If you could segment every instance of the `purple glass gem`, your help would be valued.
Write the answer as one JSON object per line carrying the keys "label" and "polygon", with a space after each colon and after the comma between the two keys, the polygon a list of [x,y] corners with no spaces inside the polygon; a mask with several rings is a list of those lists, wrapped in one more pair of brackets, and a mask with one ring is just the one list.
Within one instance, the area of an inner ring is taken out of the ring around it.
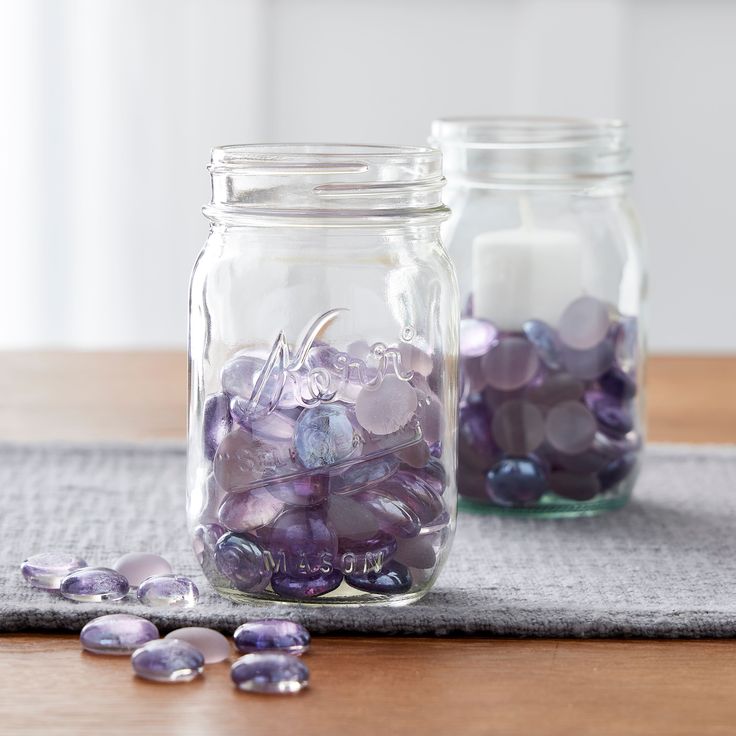
{"label": "purple glass gem", "polygon": [[430,444],[430,453],[433,458],[438,459],[442,457],[442,442],[438,442]]}
{"label": "purple glass gem", "polygon": [[561,341],[571,348],[578,350],[587,350],[597,345],[607,337],[610,325],[610,307],[606,304],[591,296],[583,296],[572,302],[565,310],[560,319],[558,328]]}
{"label": "purple glass gem", "polygon": [[356,539],[348,537],[339,537],[338,542],[338,557],[336,567],[345,574],[362,574],[380,571],[389,559],[391,559],[397,548],[397,542],[395,538],[381,531],[377,531],[372,537],[368,538],[361,537]]}
{"label": "purple glass gem", "polygon": [[339,471],[333,472],[330,477],[330,492],[334,494],[350,494],[375,485],[390,477],[399,469],[400,461],[396,456],[389,454],[373,459],[357,463]]}
{"label": "purple glass gem", "polygon": [[208,397],[205,403],[203,414],[203,434],[204,454],[207,460],[213,460],[218,447],[221,442],[230,431],[232,426],[232,420],[230,412],[230,404],[228,396],[222,392]]}
{"label": "purple glass gem", "polygon": [[402,342],[399,346],[399,352],[402,363],[403,372],[411,371],[422,376],[427,376],[432,373],[433,367],[432,351],[430,347],[426,345],[422,348],[406,342]]}
{"label": "purple glass gem", "polygon": [[501,404],[493,414],[492,431],[496,444],[506,452],[512,455],[523,455],[533,451],[541,444],[545,436],[545,419],[541,410],[533,403],[522,400],[511,400]]}
{"label": "purple glass gem", "polygon": [[475,401],[460,407],[459,413],[458,440],[458,450],[461,463],[478,470],[486,471],[493,464],[494,456],[498,453],[498,449],[493,438],[491,427],[491,418],[485,403],[481,401]]}
{"label": "purple glass gem", "polygon": [[493,324],[485,320],[472,318],[462,318],[460,324],[460,355],[463,357],[479,357],[488,352],[498,336],[498,330]]}
{"label": "purple glass gem", "polygon": [[215,546],[219,538],[223,536],[227,531],[223,526],[216,523],[198,525],[195,529],[193,535],[193,549],[200,565],[204,563],[206,557],[214,555]]}
{"label": "purple glass gem", "polygon": [[218,540],[215,547],[215,563],[220,573],[225,576],[236,589],[246,592],[259,592],[264,590],[268,585],[271,575],[263,549],[255,540],[248,536],[240,534],[228,533]]}
{"label": "purple glass gem", "polygon": [[442,499],[417,473],[407,470],[400,470],[388,481],[381,485],[381,492],[401,501],[414,511],[423,525],[427,524],[435,520],[444,510]]}
{"label": "purple glass gem", "polygon": [[48,590],[59,590],[62,579],[74,571],[87,567],[87,563],[80,556],[56,552],[45,552],[30,556],[21,564],[21,572],[23,576],[32,586]]}
{"label": "purple glass gem", "polygon": [[240,690],[250,692],[272,694],[291,694],[299,692],[309,685],[309,670],[300,660],[287,654],[258,652],[246,655],[237,660],[231,667],[231,678],[236,687]]}
{"label": "purple glass gem", "polygon": [[529,320],[523,324],[523,330],[529,342],[533,344],[541,361],[549,368],[556,371],[562,369],[562,362],[560,342],[553,328],[546,323],[540,320]]}
{"label": "purple glass gem", "polygon": [[429,447],[425,441],[422,440],[414,444],[396,451],[396,456],[404,463],[412,468],[419,469],[427,465],[430,459],[430,451]]}
{"label": "purple glass gem", "polygon": [[445,468],[439,460],[433,458],[423,468],[413,471],[421,480],[429,485],[435,493],[442,495],[447,485],[447,478]]}
{"label": "purple glass gem", "polygon": [[139,586],[137,592],[138,601],[145,605],[156,607],[180,607],[189,608],[195,606],[199,599],[199,590],[193,581],[187,577],[173,574],[155,575],[144,580]]}
{"label": "purple glass gem", "polygon": [[492,347],[482,358],[482,368],[487,382],[491,387],[504,391],[512,391],[520,388],[530,383],[537,374],[540,364],[536,349],[529,341],[522,337],[511,336],[503,338]]}
{"label": "purple glass gem", "polygon": [[598,478],[595,474],[580,474],[563,471],[552,471],[549,477],[549,485],[550,489],[560,496],[577,501],[586,501],[591,499],[601,491],[601,484]]}
{"label": "purple glass gem", "polygon": [[562,372],[544,375],[540,381],[529,386],[524,393],[524,398],[542,407],[551,407],[564,401],[579,400],[583,395],[585,388],[583,381],[569,374]]}
{"label": "purple glass gem", "polygon": [[614,460],[607,465],[597,474],[603,491],[608,490],[624,480],[633,472],[637,465],[638,457],[638,453],[634,452],[630,452]]}
{"label": "purple glass gem", "polygon": [[373,513],[381,530],[393,536],[406,538],[416,536],[422,527],[419,517],[409,505],[402,500],[392,497],[378,488],[371,488],[359,493],[356,498],[362,505]]}
{"label": "purple glass gem", "polygon": [[138,587],[145,579],[155,575],[166,575],[171,573],[172,569],[170,563],[162,557],[156,554],[131,552],[124,554],[113,563],[112,568],[124,576],[132,588]]}
{"label": "purple glass gem", "polygon": [[239,396],[248,399],[251,395],[258,376],[266,361],[261,358],[244,354],[233,357],[223,365],[221,372],[221,384],[224,392],[230,397]]}
{"label": "purple glass gem", "polygon": [[419,399],[416,414],[424,441],[431,444],[440,440],[444,432],[444,414],[442,404],[437,396],[433,393],[423,394]]}
{"label": "purple glass gem", "polygon": [[231,531],[238,532],[247,532],[269,524],[284,510],[285,504],[274,496],[265,488],[256,488],[249,491],[227,495],[219,511],[218,517],[221,524]]}
{"label": "purple glass gem", "polygon": [[486,475],[486,491],[491,500],[498,505],[510,507],[519,506],[531,506],[537,503],[547,489],[547,481],[545,473],[541,465],[531,458],[506,458],[495,465]]}
{"label": "purple glass gem", "polygon": [[337,555],[337,534],[327,518],[324,508],[293,507],[279,516],[270,529],[268,540],[268,547],[273,559],[280,563],[279,571],[293,577],[310,577],[318,574],[326,567],[330,569]]}
{"label": "purple glass gem", "polygon": [[330,499],[327,506],[327,518],[329,523],[339,537],[346,537],[359,540],[372,538],[379,530],[379,526],[375,516],[371,511],[352,496],[333,495]]}
{"label": "purple glass gem", "polygon": [[295,410],[283,411],[276,409],[266,415],[253,418],[250,412],[250,400],[235,396],[231,401],[228,408],[235,422],[248,431],[257,439],[265,441],[282,441],[291,440],[294,434],[296,420],[294,415],[299,413]]}
{"label": "purple glass gem", "polygon": [[617,438],[623,437],[633,429],[634,423],[630,409],[607,395],[596,391],[586,393],[586,403],[595,417],[602,432],[612,437]]}
{"label": "purple glass gem", "polygon": [[271,581],[271,585],[275,594],[281,597],[296,600],[301,600],[320,596],[328,593],[338,588],[342,582],[343,578],[342,574],[336,570],[326,573],[321,573],[308,577],[294,577],[280,573],[275,573]]}
{"label": "purple glass gem", "polygon": [[160,639],[149,642],[134,652],[131,659],[132,666],[135,674],[145,679],[161,682],[189,682],[203,673],[205,661],[204,656],[195,647],[184,641],[176,639]]}
{"label": "purple glass gem", "polygon": [[567,401],[556,405],[548,412],[545,423],[545,429],[547,440],[552,447],[560,452],[568,454],[576,454],[581,453],[592,446],[597,428],[596,421],[592,414],[582,403],[575,401]]}
{"label": "purple glass gem", "polygon": [[377,387],[364,387],[357,398],[355,406],[355,414],[360,425],[367,431],[379,436],[391,434],[401,429],[413,418],[418,406],[417,392],[409,383],[392,374],[387,374]]}
{"label": "purple glass gem", "polygon": [[312,469],[332,465],[343,461],[359,452],[360,438],[353,425],[344,406],[337,404],[323,404],[303,411],[296,423],[294,438],[294,445],[297,457],[304,467]]}
{"label": "purple glass gem", "polygon": [[238,651],[245,654],[260,651],[280,652],[286,654],[300,656],[308,651],[311,639],[308,630],[300,623],[284,619],[263,619],[245,623],[238,627],[234,634],[235,645]]}
{"label": "purple glass gem", "polygon": [[148,642],[159,638],[158,628],[151,622],[144,618],[128,614],[112,614],[98,617],[88,622],[83,628],[80,634],[80,641],[83,648],[88,651],[96,654],[117,655],[128,655]]}
{"label": "purple glass gem", "polygon": [[97,602],[109,600],[120,600],[126,596],[129,590],[129,583],[125,577],[113,569],[101,567],[86,567],[71,573],[62,579],[60,586],[61,595],[71,600],[83,602]]}
{"label": "purple glass gem", "polygon": [[379,572],[357,573],[346,576],[345,581],[353,587],[366,592],[390,595],[405,593],[411,589],[412,583],[411,573],[407,567],[393,560],[387,563]]}
{"label": "purple glass gem", "polygon": [[230,656],[231,649],[229,640],[219,632],[208,628],[196,627],[184,627],[173,631],[166,635],[165,639],[176,639],[189,643],[202,653],[206,664],[221,662]]}
{"label": "purple glass gem", "polygon": [[311,506],[321,504],[327,499],[331,484],[330,476],[325,473],[304,473],[285,482],[269,485],[267,488],[268,492],[284,504],[300,506]]}
{"label": "purple glass gem", "polygon": [[604,373],[614,364],[614,348],[611,339],[605,339],[595,347],[585,350],[572,349],[567,347],[563,348],[563,358],[567,371],[574,376],[586,380],[594,380]]}
{"label": "purple glass gem", "polygon": [[635,382],[630,375],[616,366],[613,366],[605,373],[599,377],[598,381],[603,391],[612,397],[621,400],[627,400],[632,398],[636,395],[637,387]]}

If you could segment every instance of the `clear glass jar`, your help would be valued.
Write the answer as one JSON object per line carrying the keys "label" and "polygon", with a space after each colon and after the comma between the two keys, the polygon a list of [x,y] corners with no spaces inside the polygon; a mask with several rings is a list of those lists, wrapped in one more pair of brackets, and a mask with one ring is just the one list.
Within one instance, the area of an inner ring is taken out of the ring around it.
{"label": "clear glass jar", "polygon": [[641,313],[645,284],[640,235],[628,195],[629,155],[626,126],[617,121],[538,118],[439,119],[432,126],[432,143],[442,149],[447,180],[446,200],[452,213],[442,237],[456,267],[464,309],[461,322],[458,491],[472,508],[498,512],[560,516],[587,515],[623,505],[629,497],[637,475],[643,440],[643,384],[644,352]]}
{"label": "clear glass jar", "polygon": [[321,145],[245,145],[214,148],[211,159],[212,201],[203,211],[211,223],[210,236],[193,269],[190,302],[190,373],[188,515],[195,551],[210,582],[226,598],[328,603],[411,602],[431,587],[447,554],[455,524],[456,419],[459,304],[453,267],[440,241],[439,228],[448,215],[441,198],[443,183],[440,152],[426,148]]}

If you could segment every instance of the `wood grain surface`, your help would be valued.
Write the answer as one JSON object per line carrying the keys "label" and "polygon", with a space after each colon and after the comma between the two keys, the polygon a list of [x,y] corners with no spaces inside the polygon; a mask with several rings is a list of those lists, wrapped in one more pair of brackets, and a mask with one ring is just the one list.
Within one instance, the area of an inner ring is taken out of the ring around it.
{"label": "wood grain surface", "polygon": [[[736,733],[736,643],[732,641],[616,641],[318,637],[305,660],[313,672],[311,689],[294,697],[255,696],[237,692],[230,684],[227,664],[210,666],[200,682],[172,686],[151,684],[135,679],[125,658],[97,657],[80,652],[77,637],[65,635],[15,634],[0,637],[0,733],[91,734],[199,734],[361,736],[375,733],[457,736],[481,734],[627,734],[707,735]],[[185,424],[186,364],[182,353],[0,353],[0,440],[139,440],[183,437]],[[736,358],[657,357],[650,361],[648,415],[650,439],[658,441],[736,442]]]}

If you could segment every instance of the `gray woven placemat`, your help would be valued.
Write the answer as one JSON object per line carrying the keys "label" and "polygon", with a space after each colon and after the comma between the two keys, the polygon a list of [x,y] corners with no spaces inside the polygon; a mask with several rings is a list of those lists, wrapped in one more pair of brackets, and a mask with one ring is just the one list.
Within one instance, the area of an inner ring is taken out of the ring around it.
{"label": "gray woven placemat", "polygon": [[[165,631],[183,625],[208,625],[230,632],[245,619],[273,614],[298,619],[317,632],[346,632],[432,634],[465,633],[530,636],[630,636],[675,637],[732,636],[736,634],[736,447],[651,446],[633,501],[625,509],[595,518],[552,521],[508,518],[461,513],[451,556],[435,588],[420,603],[402,607],[237,605],[216,597],[197,568],[185,530],[183,504],[185,454],[180,446],[70,446],[0,445],[0,631],[42,630],[76,630],[97,614],[126,611],[144,614]],[[161,611],[133,603],[79,604],[27,587],[17,569],[22,558],[44,549],[58,549],[83,554],[90,564],[108,564],[125,551],[156,551],[166,556],[179,572],[194,577],[203,593],[200,604],[191,610]]]}

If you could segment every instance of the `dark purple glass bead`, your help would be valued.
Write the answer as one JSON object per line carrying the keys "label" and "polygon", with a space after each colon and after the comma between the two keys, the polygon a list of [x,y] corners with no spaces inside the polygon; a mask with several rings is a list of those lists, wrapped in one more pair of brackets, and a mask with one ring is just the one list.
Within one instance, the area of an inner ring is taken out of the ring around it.
{"label": "dark purple glass bead", "polygon": [[597,378],[607,371],[614,363],[614,347],[611,339],[605,339],[593,348],[585,350],[579,350],[567,347],[563,347],[563,361],[568,372],[574,376],[586,380],[592,380]]}
{"label": "dark purple glass bead", "polygon": [[338,542],[338,555],[336,567],[345,574],[364,574],[372,571],[377,572],[391,559],[397,548],[397,542],[395,538],[381,531],[377,531],[371,538],[361,538],[339,537]]}
{"label": "dark purple glass bead", "polygon": [[23,576],[32,586],[48,590],[58,590],[63,578],[75,571],[87,567],[87,563],[80,556],[56,552],[45,552],[30,556],[21,564],[21,572]]}
{"label": "dark purple glass bead", "polygon": [[366,592],[390,595],[405,593],[411,589],[412,583],[411,573],[407,567],[395,561],[389,561],[381,571],[347,575],[344,580],[353,587]]}
{"label": "dark purple glass bead", "polygon": [[540,363],[536,348],[524,337],[511,336],[500,339],[481,360],[482,367],[487,383],[493,388],[504,391],[512,391],[520,388],[530,383],[538,373]]}
{"label": "dark purple glass bead", "polygon": [[357,494],[355,498],[362,505],[373,513],[381,530],[393,536],[406,538],[416,536],[422,527],[419,517],[408,504],[384,492],[379,488],[371,488]]}
{"label": "dark purple glass bead", "polygon": [[135,674],[145,679],[161,682],[189,682],[203,673],[205,661],[204,656],[195,647],[184,641],[176,639],[157,639],[149,642],[134,652],[131,658],[131,663]]}
{"label": "dark purple glass bead", "polygon": [[231,585],[242,592],[260,592],[266,588],[272,575],[262,548],[253,538],[242,534],[228,533],[219,538],[215,546],[215,564],[220,573],[227,578]]}
{"label": "dark purple glass bead", "polygon": [[296,600],[300,600],[317,597],[328,593],[338,588],[342,582],[344,576],[339,571],[333,570],[327,573],[319,573],[310,577],[299,576],[295,577],[280,573],[275,573],[271,581],[271,585],[275,594],[281,597]]}
{"label": "dark purple glass bead", "polygon": [[494,413],[491,426],[493,436],[497,445],[507,453],[513,455],[524,455],[533,451],[541,444],[545,436],[545,419],[541,410],[534,404],[528,401],[520,400],[510,400],[500,405]]}
{"label": "dark purple glass bead", "polygon": [[239,532],[247,532],[269,524],[285,509],[285,504],[274,496],[265,488],[255,488],[246,492],[228,494],[219,510],[218,516],[220,523],[230,531]]}
{"label": "dark purple glass bead", "polygon": [[311,469],[332,465],[343,461],[359,452],[361,440],[352,423],[345,407],[338,404],[324,404],[303,411],[296,423],[294,438],[294,445],[298,459],[304,467]]}
{"label": "dark purple glass bead", "polygon": [[630,452],[614,460],[607,465],[597,474],[603,491],[608,490],[628,477],[636,467],[638,459],[638,453],[634,452]]}
{"label": "dark purple glass bead", "polygon": [[98,602],[110,600],[120,600],[126,596],[129,591],[129,583],[124,576],[111,568],[95,567],[87,567],[75,571],[63,578],[60,584],[61,595],[69,599],[82,602]]}
{"label": "dark purple glass bead", "polygon": [[491,500],[500,506],[531,506],[537,503],[548,487],[546,475],[541,465],[531,458],[506,458],[495,465],[486,475],[486,491]]}
{"label": "dark purple glass bead", "polygon": [[605,373],[599,377],[598,382],[605,393],[618,400],[627,400],[632,398],[636,395],[637,389],[636,383],[626,372],[615,366],[613,366]]}
{"label": "dark purple glass bead", "polygon": [[80,634],[80,642],[84,649],[95,654],[128,655],[148,642],[159,638],[158,628],[151,622],[144,618],[128,614],[112,614],[98,617],[88,622],[83,628]]}
{"label": "dark purple glass bead", "polygon": [[374,486],[389,478],[398,470],[400,463],[399,459],[393,454],[389,454],[374,459],[360,462],[349,466],[339,472],[335,471],[331,474],[329,490],[334,494],[350,494],[360,490]]}
{"label": "dark purple glass bead", "polygon": [[431,522],[439,516],[444,509],[441,497],[433,491],[432,487],[413,472],[408,470],[400,470],[391,479],[381,485],[381,492],[401,501],[414,511],[423,525]]}
{"label": "dark purple glass bead", "polygon": [[556,371],[562,369],[561,345],[556,333],[553,328],[543,321],[533,319],[524,323],[523,330],[528,340],[536,349],[538,355],[542,362],[549,368]]}
{"label": "dark purple glass bead", "polygon": [[486,405],[482,402],[475,401],[460,407],[459,414],[458,437],[458,450],[461,463],[476,469],[486,471],[493,463],[495,457],[499,452],[492,435],[491,422],[491,417]]}
{"label": "dark purple glass bead", "polygon": [[472,318],[462,318],[460,324],[460,355],[463,357],[479,357],[488,352],[498,336],[498,330],[493,324],[485,320]]}
{"label": "dark purple glass bead", "polygon": [[586,403],[595,417],[601,430],[606,434],[616,438],[625,436],[634,428],[634,422],[630,409],[607,395],[599,392],[587,392],[586,397]]}
{"label": "dark purple glass bead", "polygon": [[203,433],[204,453],[206,458],[212,461],[219,445],[231,430],[232,422],[229,405],[229,397],[222,392],[208,397],[205,403],[203,414]]}
{"label": "dark purple glass bead", "polygon": [[300,660],[287,654],[258,652],[245,655],[236,661],[231,668],[231,678],[237,689],[249,692],[271,694],[291,694],[296,693],[308,686],[309,678],[309,670]]}
{"label": "dark purple glass bead", "polygon": [[300,623],[284,619],[264,619],[246,622],[236,629],[234,636],[235,645],[239,652],[246,654],[259,651],[279,652],[296,656],[300,656],[308,651],[311,640],[308,630]]}
{"label": "dark purple glass bead", "polygon": [[549,485],[550,489],[560,496],[577,501],[586,501],[591,499],[601,491],[601,485],[598,477],[594,474],[578,474],[565,471],[552,471],[549,477]]}
{"label": "dark purple glass bead", "polygon": [[334,563],[337,553],[337,534],[327,518],[326,509],[293,507],[279,516],[270,528],[268,540],[268,547],[273,559],[282,563],[278,570],[292,577],[308,577],[316,575],[325,568],[329,569]]}
{"label": "dark purple glass bead", "polygon": [[325,473],[305,473],[286,481],[267,486],[268,492],[284,504],[299,506],[312,506],[321,504],[327,499],[330,488],[330,476]]}

